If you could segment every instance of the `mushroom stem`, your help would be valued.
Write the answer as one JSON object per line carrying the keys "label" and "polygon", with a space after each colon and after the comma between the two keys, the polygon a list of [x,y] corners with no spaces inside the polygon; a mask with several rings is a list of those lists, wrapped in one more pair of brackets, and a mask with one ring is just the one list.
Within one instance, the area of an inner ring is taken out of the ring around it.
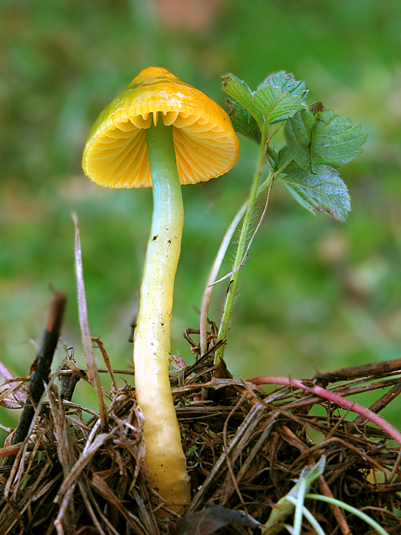
{"label": "mushroom stem", "polygon": [[151,485],[175,511],[180,512],[190,499],[189,478],[186,469],[185,456],[182,449],[180,431],[173,402],[169,378],[170,344],[170,329],[174,282],[180,251],[184,215],[181,189],[174,148],[172,126],[165,126],[160,116],[159,122],[155,116],[156,125],[152,125],[145,131],[150,169],[152,180],[154,202],[151,233],[148,245],[142,282],[139,313],[135,330],[134,347],[135,383],[138,402],[145,416],[144,435],[146,443],[146,463],[150,476]]}

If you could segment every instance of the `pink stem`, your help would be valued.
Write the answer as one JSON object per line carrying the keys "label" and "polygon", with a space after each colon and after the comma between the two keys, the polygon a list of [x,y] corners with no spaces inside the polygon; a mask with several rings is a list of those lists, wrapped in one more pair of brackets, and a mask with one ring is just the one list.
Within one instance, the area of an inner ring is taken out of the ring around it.
{"label": "pink stem", "polygon": [[246,381],[256,385],[261,385],[274,384],[286,386],[292,386],[303,390],[328,400],[344,408],[352,411],[360,415],[375,424],[401,445],[401,433],[379,415],[353,401],[347,399],[321,387],[317,386],[307,386],[300,380],[283,377],[255,377]]}

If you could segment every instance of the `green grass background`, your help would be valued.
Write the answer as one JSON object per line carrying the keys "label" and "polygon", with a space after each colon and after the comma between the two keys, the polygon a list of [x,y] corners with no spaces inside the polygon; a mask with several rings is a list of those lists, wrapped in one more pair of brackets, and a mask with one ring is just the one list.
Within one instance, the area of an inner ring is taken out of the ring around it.
{"label": "green grass background", "polygon": [[[315,371],[398,358],[401,336],[401,182],[400,178],[401,102],[401,5],[399,1],[227,0],[187,1],[185,20],[174,22],[176,2],[128,0],[64,0],[44,1],[2,0],[0,10],[0,359],[16,376],[27,375],[46,321],[51,295],[49,284],[69,295],[62,340],[73,348],[79,365],[84,366],[77,313],[72,210],[79,216],[91,333],[102,338],[116,368],[130,366],[132,347],[128,342],[151,219],[151,190],[105,190],[94,185],[83,175],[79,161],[90,126],[104,106],[146,66],[163,66],[225,105],[219,77],[231,71],[254,88],[271,72],[285,70],[306,81],[311,101],[318,100],[362,126],[368,137],[363,154],[340,173],[350,189],[353,211],[344,225],[322,215],[314,217],[294,203],[282,186],[274,188],[268,214],[256,238],[243,271],[226,352],[229,370],[246,378],[257,375],[313,376]],[[173,317],[172,351],[191,363],[192,357],[181,331],[199,326],[198,310],[208,273],[227,226],[248,194],[257,146],[242,138],[239,164],[227,175],[203,185],[183,187],[186,217],[181,259],[177,276]],[[225,294],[225,283],[215,288],[210,316],[218,323]],[[89,389],[80,385],[78,400],[95,405]],[[0,408],[1,423],[10,426],[15,416]],[[230,269],[231,250],[222,273]],[[60,363],[65,353],[60,349],[55,362]],[[395,406],[387,413],[395,419]]]}

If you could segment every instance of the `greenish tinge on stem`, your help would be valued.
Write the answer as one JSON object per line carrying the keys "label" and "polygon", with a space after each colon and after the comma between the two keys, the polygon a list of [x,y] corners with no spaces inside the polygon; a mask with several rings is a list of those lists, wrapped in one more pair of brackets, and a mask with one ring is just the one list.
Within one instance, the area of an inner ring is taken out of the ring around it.
{"label": "greenish tinge on stem", "polygon": [[[230,278],[224,307],[218,335],[218,341],[226,339],[228,333],[238,282],[239,270],[235,271],[240,264],[244,256],[246,250],[247,240],[251,224],[251,218],[255,203],[258,196],[258,191],[260,180],[260,175],[265,163],[265,157],[267,138],[267,132],[262,132],[262,137],[259,149],[258,157],[247,208],[244,215],[243,223],[241,229],[235,258],[233,268],[234,272]],[[215,365],[223,358],[225,345],[223,345],[215,352]]]}
{"label": "greenish tinge on stem", "polygon": [[152,485],[168,504],[175,504],[174,510],[178,512],[190,499],[189,478],[186,471],[185,457],[182,449],[180,431],[176,416],[169,379],[170,343],[170,328],[175,274],[179,259],[184,215],[180,182],[178,174],[174,147],[172,127],[164,125],[160,114],[157,126],[153,125],[146,130],[147,149],[152,180],[154,204],[151,233],[149,240],[141,289],[140,306],[134,340],[134,352],[135,380],[137,399],[145,417],[144,433],[146,444],[146,454],[145,458]]}

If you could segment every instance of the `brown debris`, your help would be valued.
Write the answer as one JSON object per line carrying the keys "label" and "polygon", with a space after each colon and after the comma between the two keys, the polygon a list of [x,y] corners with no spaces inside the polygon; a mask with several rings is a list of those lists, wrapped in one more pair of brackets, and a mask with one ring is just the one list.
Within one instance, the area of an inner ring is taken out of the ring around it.
{"label": "brown debris", "polygon": [[[367,512],[391,534],[401,531],[401,449],[390,441],[385,432],[359,416],[351,420],[352,406],[346,411],[332,401],[370,391],[389,389],[370,408],[377,414],[400,394],[401,362],[376,364],[318,375],[312,380],[296,381],[268,392],[258,387],[266,378],[247,381],[233,379],[224,362],[214,365],[214,355],[221,343],[216,343],[215,324],[211,322],[207,353],[200,358],[200,348],[190,336],[199,332],[189,328],[184,334],[198,360],[188,367],[182,358],[173,358],[174,370],[171,374],[171,385],[192,484],[192,500],[181,520],[174,512],[167,518],[157,513],[161,499],[148,485],[143,434],[144,416],[136,402],[134,388],[118,389],[115,376],[133,372],[112,369],[111,360],[100,338],[90,338],[85,301],[82,297],[80,306],[81,322],[89,371],[81,369],[70,355],[55,373],[50,373],[50,358],[41,379],[44,393],[36,398],[26,433],[17,442],[12,432],[0,452],[3,465],[0,469],[0,535],[81,535],[92,533],[104,535],[173,535],[225,533],[247,534],[260,531],[278,501],[290,491],[305,467],[315,464],[324,454],[326,461],[324,473],[315,481],[313,492],[338,499]],[[366,535],[373,533],[364,522],[336,506],[310,500],[305,503],[328,535]],[[96,392],[100,407],[98,412],[73,403],[72,398],[80,378],[90,383]],[[26,381],[7,379],[1,387],[0,407],[22,408],[14,396],[15,387]],[[106,370],[96,369],[92,343],[96,344],[106,365]],[[101,373],[108,373],[112,391],[107,393],[101,383]],[[61,321],[55,321],[53,305],[48,325],[58,333]],[[331,400],[322,398],[321,385],[327,388],[333,382]],[[32,373],[27,389],[31,393],[35,377]],[[304,520],[304,534],[311,533],[309,524]],[[56,294],[53,303],[62,302],[63,294]],[[282,530],[275,524],[274,534]]]}
{"label": "brown debris", "polygon": [[[171,373],[171,381],[192,483],[193,497],[184,523],[156,516],[152,499],[154,492],[148,487],[144,459],[145,447],[142,436],[143,416],[135,400],[134,390],[126,387],[118,390],[114,381],[111,393],[104,393],[103,402],[108,414],[104,416],[63,399],[56,385],[56,377],[73,371],[71,361],[67,361],[69,368],[56,372],[47,386],[42,412],[36,412],[31,434],[20,444],[0,450],[0,456],[16,455],[13,465],[8,467],[6,457],[0,473],[4,491],[0,506],[1,535],[35,535],[100,533],[107,535],[125,534],[162,535],[207,525],[208,534],[224,528],[224,533],[259,533],[259,528],[239,520],[243,518],[265,523],[275,503],[289,491],[305,466],[316,463],[323,453],[326,457],[326,470],[314,485],[313,492],[340,499],[370,515],[391,534],[401,532],[401,518],[394,513],[401,511],[401,449],[388,440],[383,431],[365,421],[351,426],[349,413],[314,395],[281,387],[267,393],[256,385],[230,378],[227,370],[220,379],[214,376],[213,351],[193,365]],[[327,534],[373,535],[374,530],[351,514],[321,502],[308,500],[306,504]],[[335,385],[335,390],[345,397],[369,389],[394,386],[401,369],[392,367],[387,377],[388,363],[369,368],[368,377],[351,373],[353,380]],[[220,393],[214,399],[200,400],[204,388]],[[326,387],[331,380],[340,381],[334,373],[322,378]],[[304,533],[313,533],[308,523],[304,519]],[[215,510],[202,516],[197,513]]]}
{"label": "brown debris", "polygon": [[66,302],[66,297],[64,293],[55,291],[51,304],[50,310],[46,327],[44,331],[42,342],[37,356],[31,367],[30,373],[29,390],[19,422],[14,434],[13,441],[14,445],[24,440],[28,433],[35,411],[35,404],[39,403],[44,391],[45,385],[49,380],[53,357],[57,346]]}

